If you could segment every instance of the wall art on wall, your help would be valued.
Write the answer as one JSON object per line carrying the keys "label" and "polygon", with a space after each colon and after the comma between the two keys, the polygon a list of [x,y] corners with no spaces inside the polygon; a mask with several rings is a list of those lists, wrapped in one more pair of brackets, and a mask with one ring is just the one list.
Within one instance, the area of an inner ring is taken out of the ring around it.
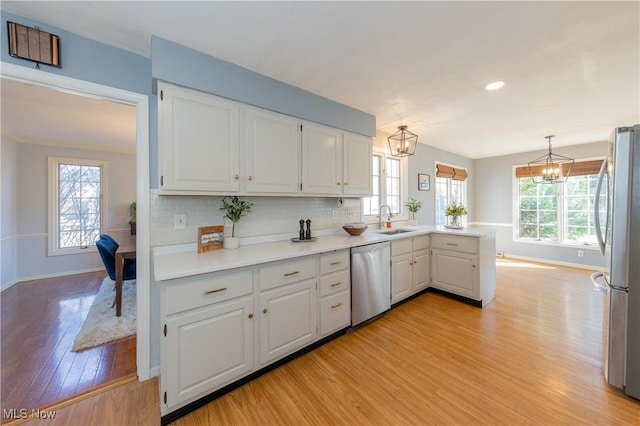
{"label": "wall art on wall", "polygon": [[430,189],[430,175],[426,174],[420,174],[419,172],[418,177],[418,190],[425,191],[429,191]]}

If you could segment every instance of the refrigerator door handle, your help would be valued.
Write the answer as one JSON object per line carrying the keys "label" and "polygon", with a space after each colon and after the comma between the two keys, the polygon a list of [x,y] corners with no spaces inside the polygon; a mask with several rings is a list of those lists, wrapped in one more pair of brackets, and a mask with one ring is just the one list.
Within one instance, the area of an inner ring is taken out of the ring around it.
{"label": "refrigerator door handle", "polygon": [[[598,178],[595,196],[594,205],[594,210],[595,228],[597,240],[602,254],[605,255],[605,243],[603,234],[602,236],[601,228],[599,211],[600,199],[600,193],[602,186],[603,181],[607,168],[607,160],[604,160],[599,173]],[[609,215],[607,211],[607,221]],[[609,207],[607,205],[607,210]]]}

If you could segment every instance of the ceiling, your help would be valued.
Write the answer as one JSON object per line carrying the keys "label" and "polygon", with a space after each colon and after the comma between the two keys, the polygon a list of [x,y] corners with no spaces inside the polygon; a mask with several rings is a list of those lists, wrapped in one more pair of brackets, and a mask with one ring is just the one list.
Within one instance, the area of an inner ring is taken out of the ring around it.
{"label": "ceiling", "polygon": [[[150,38],[152,34],[190,47],[270,77],[375,115],[379,132],[393,133],[401,122],[418,135],[420,142],[471,158],[480,158],[547,148],[546,135],[554,134],[553,147],[608,140],[613,127],[640,123],[640,2],[381,2],[216,2],[212,1],[22,2],[2,1],[2,10],[150,57]],[[507,84],[498,91],[485,91],[485,84],[502,79]],[[62,116],[60,122],[69,132],[79,120],[67,124]]]}

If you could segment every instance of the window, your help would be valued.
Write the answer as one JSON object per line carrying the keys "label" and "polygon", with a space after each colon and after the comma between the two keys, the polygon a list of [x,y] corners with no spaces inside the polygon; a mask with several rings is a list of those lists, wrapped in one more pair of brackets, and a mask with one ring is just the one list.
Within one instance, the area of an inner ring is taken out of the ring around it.
{"label": "window", "polygon": [[50,197],[49,220],[49,255],[55,255],[85,252],[87,248],[95,249],[95,243],[102,231],[104,218],[103,210],[104,198],[104,178],[107,162],[88,160],[55,158],[49,157],[49,191]]}
{"label": "window", "polygon": [[[451,204],[457,204],[461,203],[466,205],[466,183],[467,173],[465,169],[456,166],[452,166],[436,163],[435,196],[436,198],[435,203],[436,213],[435,211],[436,225],[446,225],[446,220],[445,211],[447,206]],[[462,224],[466,224],[466,219],[463,215],[462,220]]]}
{"label": "window", "polygon": [[597,182],[597,175],[602,164],[602,160],[590,160],[586,161],[576,161],[566,182],[559,184],[538,184],[533,181],[527,166],[516,167],[516,179],[518,195],[517,212],[517,239],[522,240],[554,242],[562,244],[575,244],[588,245],[596,243],[593,209]]}
{"label": "window", "polygon": [[401,159],[392,157],[380,152],[374,152],[372,158],[373,180],[373,196],[363,198],[363,215],[371,218],[370,223],[378,214],[380,205],[385,204],[389,205],[394,216],[405,216],[403,199],[407,198],[406,189],[404,184],[406,180],[404,164]]}

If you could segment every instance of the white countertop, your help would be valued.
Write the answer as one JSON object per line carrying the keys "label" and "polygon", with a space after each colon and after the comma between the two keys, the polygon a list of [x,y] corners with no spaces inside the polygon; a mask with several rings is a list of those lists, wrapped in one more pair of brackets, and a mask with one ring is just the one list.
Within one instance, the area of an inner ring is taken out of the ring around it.
{"label": "white countertop", "polygon": [[401,226],[393,229],[406,229],[412,232],[390,235],[380,234],[378,230],[368,230],[359,236],[351,236],[341,230],[335,235],[317,237],[315,242],[303,242],[295,243],[290,240],[241,246],[237,249],[231,250],[222,249],[206,253],[199,254],[195,251],[161,253],[154,251],[154,275],[156,281],[160,281],[248,266],[269,262],[316,254],[402,238],[409,238],[417,235],[435,233],[451,234],[478,237],[493,235],[491,230],[469,227],[462,229],[451,229],[433,226]]}

